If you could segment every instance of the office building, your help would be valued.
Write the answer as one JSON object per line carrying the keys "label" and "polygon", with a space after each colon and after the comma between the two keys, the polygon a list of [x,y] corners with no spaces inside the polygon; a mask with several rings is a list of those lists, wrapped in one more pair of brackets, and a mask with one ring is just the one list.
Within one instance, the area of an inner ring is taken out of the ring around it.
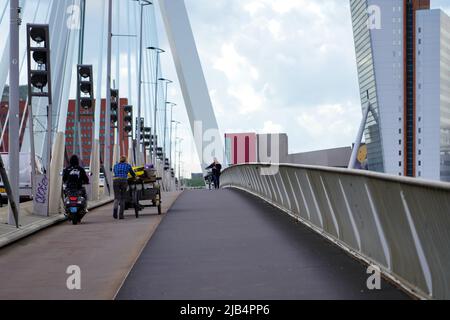
{"label": "office building", "polygon": [[257,135],[254,133],[235,133],[231,134],[225,134],[225,148],[226,160],[227,164],[232,165],[242,164],[247,163],[252,163],[256,162],[257,154],[256,144],[257,142]]}
{"label": "office building", "polygon": [[[85,163],[89,163],[92,146],[93,124],[92,116],[80,116],[80,131],[81,137],[74,142],[75,136],[75,100],[70,100],[69,103],[66,124],[65,139],[66,149],[69,154],[75,153],[75,147],[81,140],[82,148],[82,158]],[[123,121],[119,121],[124,117],[123,106],[127,104],[128,100],[124,98],[120,98],[120,109],[122,113],[119,117],[118,125],[119,127],[119,142],[121,145],[121,149],[124,154],[128,154],[129,143],[129,139],[125,137],[127,135],[124,131]],[[100,135],[99,140],[100,142],[101,158],[103,160],[105,137],[105,113],[106,99],[101,99],[101,112]],[[111,130],[111,142],[114,142],[115,137],[114,132],[116,130]],[[111,147],[111,156],[112,158],[113,151]]]}
{"label": "office building", "polygon": [[[258,162],[259,163],[293,164],[345,168],[348,166],[352,150],[351,147],[344,147],[291,154],[289,152],[289,142],[288,135],[283,133],[277,134],[236,133],[225,134],[225,141],[227,160],[227,165],[233,165]],[[362,144],[355,168],[361,169],[365,169],[364,164],[366,160],[366,146]]]}
{"label": "office building", "polygon": [[438,9],[430,10],[430,0],[350,0],[361,100],[363,108],[370,102],[370,111],[366,122],[365,136],[368,152],[368,165],[370,170],[413,177],[450,181],[449,145],[450,135],[450,87],[449,83],[450,65],[450,35],[449,31],[450,18],[442,11]]}

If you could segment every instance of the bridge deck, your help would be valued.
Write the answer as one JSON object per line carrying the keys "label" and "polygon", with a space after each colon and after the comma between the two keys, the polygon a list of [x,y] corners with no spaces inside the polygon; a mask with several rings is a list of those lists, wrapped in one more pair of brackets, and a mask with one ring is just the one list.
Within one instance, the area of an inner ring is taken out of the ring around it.
{"label": "bridge deck", "polygon": [[367,277],[366,268],[344,252],[301,224],[296,222],[286,214],[256,198],[239,191],[231,190],[207,191],[189,191],[182,194],[158,228],[129,275],[116,299],[307,299],[404,299],[409,297],[387,282],[382,281],[382,289],[378,291],[369,291],[366,286]]}

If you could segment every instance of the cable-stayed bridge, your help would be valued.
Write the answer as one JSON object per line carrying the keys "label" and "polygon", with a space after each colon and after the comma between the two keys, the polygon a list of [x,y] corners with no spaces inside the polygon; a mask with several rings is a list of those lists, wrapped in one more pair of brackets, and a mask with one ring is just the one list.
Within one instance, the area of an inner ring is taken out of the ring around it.
{"label": "cable-stayed bridge", "polygon": [[[223,162],[223,147],[185,5],[179,0],[144,1],[2,0],[0,6],[0,65],[0,85],[3,89],[4,116],[1,125],[3,157],[7,163],[4,188],[9,200],[8,206],[0,209],[0,244],[5,247],[0,250],[0,269],[9,271],[0,275],[0,298],[179,299],[448,299],[450,295],[450,240],[449,236],[450,188],[449,184],[354,170],[267,162],[231,166],[222,173],[222,190],[181,190],[173,124],[179,123],[170,115],[174,104],[167,99],[168,88],[174,81],[164,77],[161,60],[171,52],[202,169],[216,156]],[[112,187],[111,167],[123,153],[136,165],[153,164],[161,180],[163,210],[169,215],[158,216],[150,210],[138,219],[128,215],[121,225],[112,221]],[[79,154],[92,174],[89,193],[90,211],[81,227],[59,224],[40,233],[35,232],[63,221],[61,195],[62,183],[60,173],[71,154]],[[67,290],[67,267],[75,264],[83,271],[84,290]],[[29,188],[34,201],[20,203],[21,170],[32,172]],[[157,7],[161,13],[170,48],[160,48],[156,19]],[[33,279],[25,272],[30,263],[35,265]],[[44,209],[35,203],[38,192],[45,203]],[[82,238],[84,243],[67,241],[67,237]]]}

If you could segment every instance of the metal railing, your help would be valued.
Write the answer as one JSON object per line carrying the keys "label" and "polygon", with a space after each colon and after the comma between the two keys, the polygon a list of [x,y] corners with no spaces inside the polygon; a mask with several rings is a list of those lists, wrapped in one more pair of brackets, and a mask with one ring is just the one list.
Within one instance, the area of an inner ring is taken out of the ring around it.
{"label": "metal railing", "polygon": [[224,170],[221,180],[222,187],[241,189],[261,198],[291,215],[364,262],[378,266],[385,276],[419,298],[428,299],[450,299],[450,184],[388,175],[363,171],[310,166],[287,165],[248,164],[230,167]]}

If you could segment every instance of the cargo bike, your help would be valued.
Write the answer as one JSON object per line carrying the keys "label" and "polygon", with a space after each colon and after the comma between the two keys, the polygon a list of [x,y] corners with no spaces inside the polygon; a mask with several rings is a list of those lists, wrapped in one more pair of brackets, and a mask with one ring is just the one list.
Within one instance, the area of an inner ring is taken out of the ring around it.
{"label": "cargo bike", "polygon": [[134,209],[136,218],[139,218],[139,212],[145,208],[156,207],[159,215],[162,213],[161,206],[161,189],[160,182],[161,178],[157,177],[156,170],[148,166],[143,167],[133,167],[133,170],[136,174],[136,178],[129,176],[128,181],[129,189],[128,187],[127,196],[125,202],[125,210]]}

